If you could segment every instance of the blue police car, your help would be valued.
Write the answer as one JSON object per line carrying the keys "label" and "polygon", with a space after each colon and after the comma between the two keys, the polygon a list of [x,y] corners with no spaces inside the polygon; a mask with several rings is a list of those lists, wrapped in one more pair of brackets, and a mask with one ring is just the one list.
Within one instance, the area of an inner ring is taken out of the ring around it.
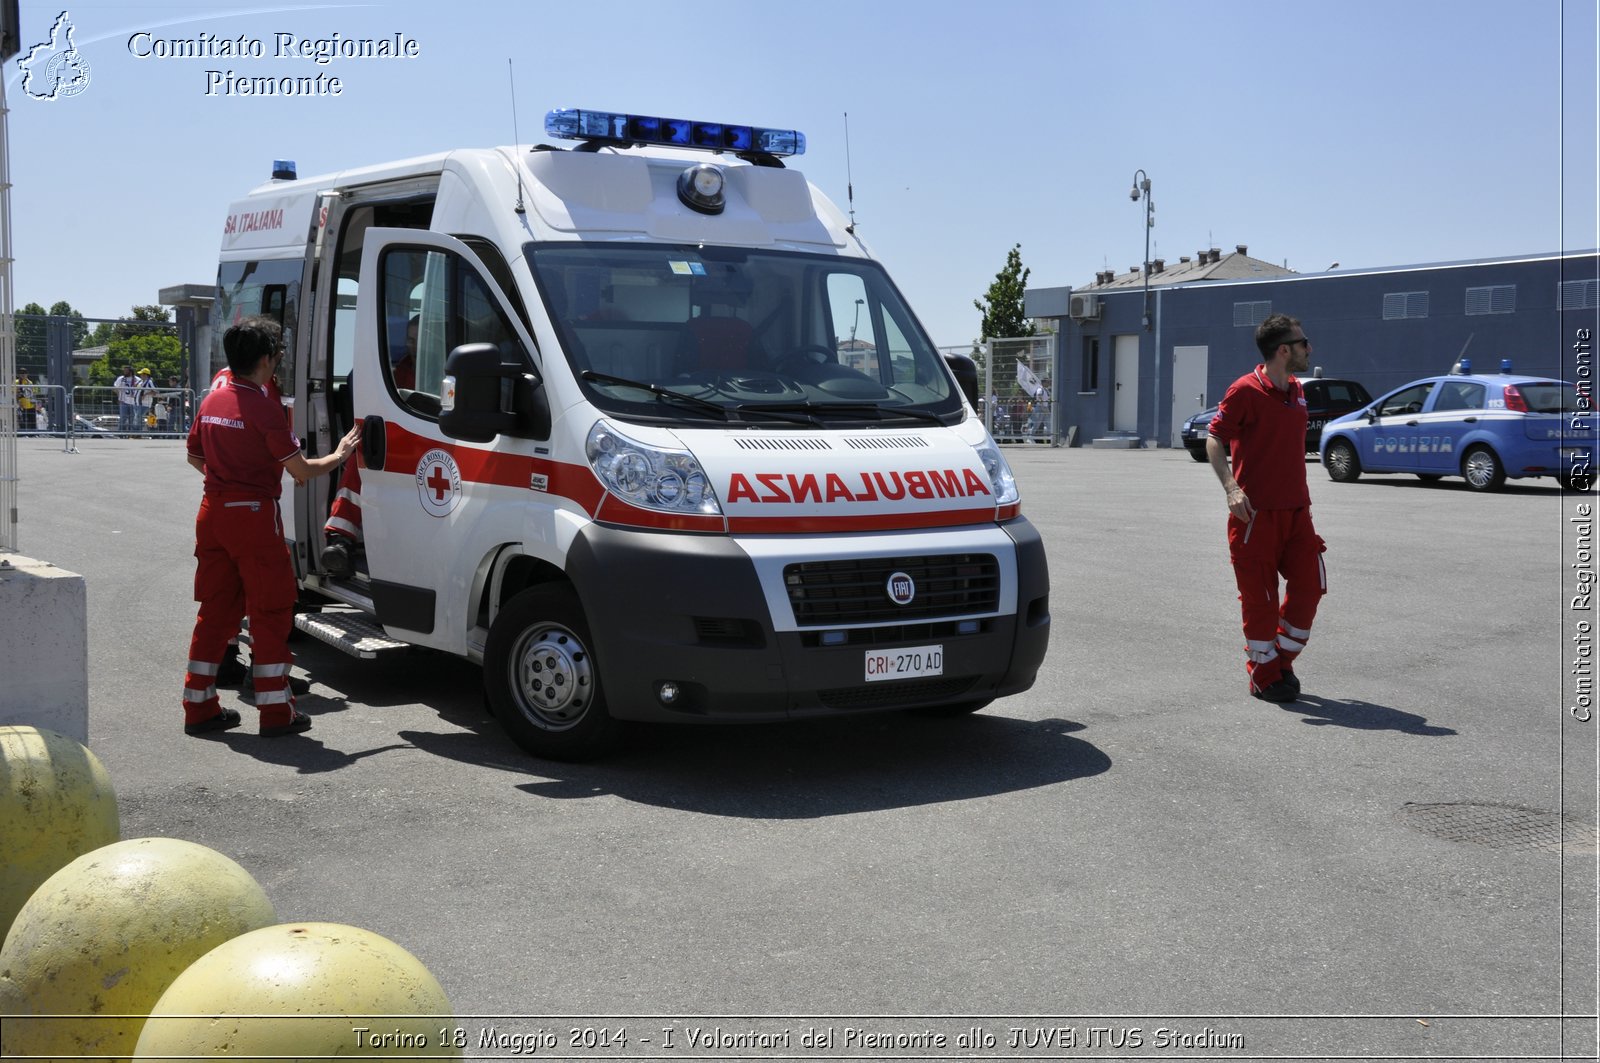
{"label": "blue police car", "polygon": [[1412,382],[1325,426],[1320,447],[1321,460],[1334,482],[1354,482],[1363,472],[1411,473],[1429,481],[1459,474],[1474,491],[1494,491],[1508,478],[1554,476],[1567,488],[1587,489],[1591,484],[1597,430],[1591,395],[1580,396],[1572,382],[1513,373],[1509,360],[1503,362],[1499,374],[1473,374],[1466,359],[1451,374]]}

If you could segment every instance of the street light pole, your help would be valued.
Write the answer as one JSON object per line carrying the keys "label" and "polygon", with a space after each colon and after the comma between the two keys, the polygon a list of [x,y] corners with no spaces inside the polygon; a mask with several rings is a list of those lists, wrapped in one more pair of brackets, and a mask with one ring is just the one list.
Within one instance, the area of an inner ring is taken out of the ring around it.
{"label": "street light pole", "polygon": [[851,337],[852,351],[854,348],[854,342],[856,338],[860,311],[865,299],[855,299],[855,314],[851,331]]}
{"label": "street light pole", "polygon": [[1142,325],[1145,331],[1150,331],[1152,326],[1149,292],[1150,258],[1150,233],[1154,226],[1153,203],[1151,192],[1151,182],[1143,169],[1136,170],[1130,195],[1130,199],[1136,202],[1142,197],[1145,203],[1145,250],[1143,268],[1143,308]]}

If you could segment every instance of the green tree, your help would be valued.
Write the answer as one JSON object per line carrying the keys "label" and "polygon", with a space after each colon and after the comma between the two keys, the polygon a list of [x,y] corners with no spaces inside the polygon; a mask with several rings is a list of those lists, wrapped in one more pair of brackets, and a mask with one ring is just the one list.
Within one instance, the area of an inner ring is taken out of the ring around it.
{"label": "green tree", "polygon": [[15,349],[18,367],[37,372],[46,363],[47,355],[44,317],[49,312],[37,302],[29,302],[16,311],[15,327]]}
{"label": "green tree", "polygon": [[136,370],[150,368],[154,382],[164,385],[170,376],[182,376],[185,371],[182,347],[173,327],[167,323],[171,314],[166,308],[155,305],[133,306],[130,317],[121,319],[108,329],[96,329],[96,338],[105,337],[106,355],[89,366],[90,384],[97,386],[110,386],[126,364]]}
{"label": "green tree", "polygon": [[[172,332],[170,327],[166,330],[156,330],[151,325],[170,322],[170,312],[167,308],[157,305],[132,306],[132,318],[123,318],[113,326],[113,335],[115,339],[123,339],[165,331]],[[136,324],[132,322],[141,322],[149,324]]]}
{"label": "green tree", "polygon": [[72,342],[74,349],[83,345],[84,339],[88,336],[89,328],[81,313],[64,300],[60,300],[53,304],[48,311],[49,315],[66,317],[73,320],[72,331]]}
{"label": "green tree", "polygon": [[1023,267],[1020,252],[1020,244],[1016,244],[1008,253],[1005,267],[999,272],[981,300],[975,300],[974,305],[982,314],[982,339],[1030,336],[1035,334],[1035,327],[1024,311],[1024,294],[1028,277],[1031,271]]}

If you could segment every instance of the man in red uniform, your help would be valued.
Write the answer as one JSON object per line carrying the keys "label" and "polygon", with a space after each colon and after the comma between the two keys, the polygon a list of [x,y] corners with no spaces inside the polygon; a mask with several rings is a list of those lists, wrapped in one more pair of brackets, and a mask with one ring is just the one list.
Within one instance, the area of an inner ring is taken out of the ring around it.
{"label": "man in red uniform", "polygon": [[292,660],[287,644],[297,588],[277,505],[284,470],[300,481],[332,471],[359,446],[359,428],[344,436],[334,453],[315,459],[305,459],[278,403],[271,398],[267,385],[282,355],[280,326],[268,317],[251,317],[228,329],[222,340],[232,374],[227,386],[210,392],[200,406],[188,436],[188,462],[205,476],[204,494],[197,518],[195,599],[201,604],[191,642],[183,696],[186,734],[195,735],[239,726],[240,713],[219,705],[215,679],[229,639],[236,635],[245,614],[251,617],[253,684],[263,737],[276,737],[308,730],[312,720],[295,709],[288,676]]}
{"label": "man in red uniform", "polygon": [[[1229,549],[1242,608],[1250,694],[1260,699],[1281,704],[1298,698],[1300,683],[1291,666],[1304,647],[1327,579],[1322,557],[1325,545],[1313,528],[1306,475],[1305,444],[1308,417],[1305,398],[1294,373],[1308,369],[1311,345],[1299,320],[1277,313],[1260,323],[1254,336],[1263,363],[1230,385],[1210,426],[1207,456],[1227,495]],[[1279,575],[1285,583],[1280,608]]]}

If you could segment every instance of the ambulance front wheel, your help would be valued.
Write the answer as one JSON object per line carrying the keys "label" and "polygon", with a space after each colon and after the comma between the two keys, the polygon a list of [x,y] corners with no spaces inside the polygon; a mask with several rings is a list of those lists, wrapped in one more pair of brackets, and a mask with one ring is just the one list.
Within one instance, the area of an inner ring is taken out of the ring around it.
{"label": "ambulance front wheel", "polygon": [[586,617],[572,588],[555,584],[532,587],[513,598],[496,616],[485,647],[484,668],[485,691],[493,712],[515,741],[528,753],[548,759],[568,761],[587,760],[612,749],[620,735],[620,727],[607,710]]}

